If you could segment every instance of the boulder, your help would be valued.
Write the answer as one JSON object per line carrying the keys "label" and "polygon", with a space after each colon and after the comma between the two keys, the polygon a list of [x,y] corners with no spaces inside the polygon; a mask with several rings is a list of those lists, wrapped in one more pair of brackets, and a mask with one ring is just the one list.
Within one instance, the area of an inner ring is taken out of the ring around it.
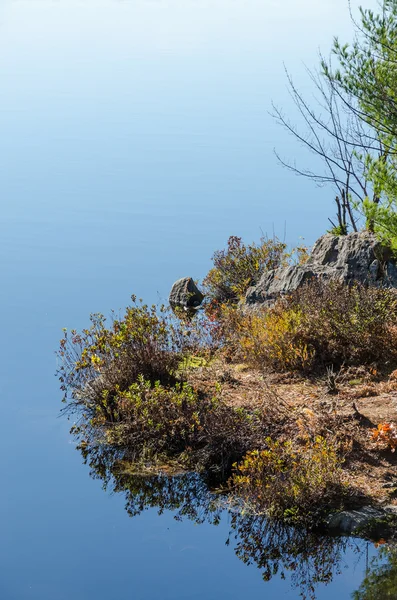
{"label": "boulder", "polygon": [[351,233],[345,236],[336,236],[332,234],[325,234],[315,243],[310,257],[305,264],[282,267],[264,273],[258,284],[248,289],[244,303],[249,306],[259,304],[271,306],[280,295],[287,294],[301,287],[304,283],[313,279],[337,279],[349,285],[355,281],[367,285],[393,287],[397,287],[397,267],[390,250],[381,245],[374,234],[364,231]]}
{"label": "boulder", "polygon": [[330,533],[352,535],[366,529],[374,529],[377,524],[379,528],[383,520],[386,519],[387,513],[382,509],[369,506],[366,506],[359,509],[342,511],[330,515],[326,520],[326,526]]}
{"label": "boulder", "polygon": [[189,277],[178,279],[173,285],[169,297],[169,301],[170,305],[173,310],[182,310],[193,313],[201,304],[204,298],[203,294],[197,287],[193,279]]}

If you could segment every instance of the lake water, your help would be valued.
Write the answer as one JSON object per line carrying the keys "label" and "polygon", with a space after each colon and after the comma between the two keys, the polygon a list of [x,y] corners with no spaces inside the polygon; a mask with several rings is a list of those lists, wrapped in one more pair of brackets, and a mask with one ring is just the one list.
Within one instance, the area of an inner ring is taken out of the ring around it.
{"label": "lake water", "polygon": [[[207,272],[213,250],[224,246],[229,235],[242,235],[248,242],[275,233],[293,245],[302,236],[309,245],[327,228],[327,218],[332,212],[332,190],[317,189],[279,167],[273,153],[274,145],[285,156],[311,160],[269,117],[271,99],[294,113],[285,87],[284,61],[306,93],[311,94],[302,63],[315,67],[318,47],[327,54],[335,32],[347,39],[351,31],[346,0],[303,1],[247,0],[0,0],[0,170],[1,192],[0,240],[1,308],[0,389],[1,393],[0,598],[4,600],[103,600],[126,598],[137,600],[299,598],[290,573],[263,582],[260,547],[244,548],[247,523],[234,524],[234,515],[223,511],[217,527],[204,514],[201,525],[166,508],[160,517],[155,505],[131,519],[125,509],[125,492],[102,491],[102,482],[91,478],[69,435],[70,422],[59,418],[60,401],[54,353],[63,327],[85,327],[89,314],[126,306],[132,292],[152,303],[165,299],[174,280],[187,274],[199,279]],[[363,579],[367,559],[377,551],[361,543],[342,549],[333,561],[340,571],[328,585],[318,585],[317,598],[348,598]],[[248,567],[235,552],[254,565]]]}

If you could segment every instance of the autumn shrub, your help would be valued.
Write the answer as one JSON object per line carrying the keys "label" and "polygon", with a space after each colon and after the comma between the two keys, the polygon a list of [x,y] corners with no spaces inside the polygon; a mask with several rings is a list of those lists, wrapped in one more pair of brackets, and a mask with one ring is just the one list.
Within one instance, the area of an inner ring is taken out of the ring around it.
{"label": "autumn shrub", "polygon": [[58,353],[60,361],[59,375],[66,405],[64,411],[77,419],[72,431],[78,439],[82,450],[101,444],[130,449],[133,460],[154,460],[159,456],[175,460],[194,469],[205,469],[221,479],[230,473],[232,463],[242,457],[263,435],[262,417],[257,413],[227,406],[219,397],[217,383],[213,383],[213,393],[208,389],[201,391],[194,389],[184,380],[192,364],[205,364],[212,333],[205,323],[178,320],[164,310],[142,304],[133,298],[133,303],[120,318],[113,314],[108,323],[102,315],[96,314],[91,316],[91,326],[81,332],[65,330]]}
{"label": "autumn shrub", "polygon": [[243,461],[235,466],[232,482],[237,493],[256,510],[266,512],[269,516],[287,521],[309,523],[331,508],[340,508],[348,489],[345,483],[337,447],[319,435],[313,440],[309,437],[304,444],[298,445],[291,441],[275,441],[270,438],[266,439],[267,448],[263,450],[255,450],[247,453]]}
{"label": "autumn shrub", "polygon": [[[298,307],[288,308],[280,303],[273,308],[265,312],[254,312],[245,314],[242,318],[238,340],[239,345],[245,359],[261,368],[265,367],[283,370],[307,370],[311,368],[315,354],[314,349],[301,333],[302,329],[303,317],[302,311]],[[233,340],[233,334],[229,337]]]}
{"label": "autumn shrub", "polygon": [[275,268],[280,265],[285,255],[286,245],[275,239],[261,239],[259,244],[254,243],[245,245],[240,237],[231,236],[228,241],[226,249],[216,251],[212,257],[213,267],[206,276],[203,282],[207,299],[207,303],[213,307],[225,303],[236,303],[245,293],[249,287],[256,284],[265,270]]}
{"label": "autumn shrub", "polygon": [[129,458],[133,461],[165,461],[171,459],[186,467],[198,470],[204,470],[221,479],[230,473],[233,462],[240,459],[253,444],[257,444],[263,433],[259,416],[242,409],[236,409],[225,404],[216,393],[212,396],[200,394],[187,383],[177,383],[172,386],[165,386],[157,382],[153,383],[139,375],[137,381],[124,390],[117,389],[111,399],[113,420],[109,420],[109,393],[105,390],[102,395],[102,401],[96,403],[95,411],[89,420],[86,419],[73,428],[73,433],[78,436],[84,447],[96,440],[102,440],[102,443],[129,449]]}
{"label": "autumn shrub", "polygon": [[91,326],[80,333],[73,329],[70,333],[65,329],[58,353],[60,361],[59,375],[64,396],[64,401],[69,409],[74,409],[81,405],[88,411],[94,411],[97,405],[102,406],[104,393],[107,393],[107,420],[114,419],[112,398],[117,392],[128,389],[141,375],[152,382],[159,381],[163,383],[172,382],[180,361],[180,341],[163,308],[149,307],[132,297],[133,303],[126,310],[124,315],[118,317],[113,313],[108,325],[106,318],[100,314],[91,315]]}
{"label": "autumn shrub", "polygon": [[393,364],[397,357],[397,296],[394,290],[381,288],[368,287],[358,284],[348,286],[338,281],[317,281],[307,284],[292,295],[289,301],[291,308],[300,309],[304,317],[302,340],[306,341],[308,346],[314,349],[317,364],[352,365],[367,365],[375,363],[381,366]]}
{"label": "autumn shrub", "polygon": [[240,317],[239,325],[235,332],[234,344],[237,343],[248,361],[259,367],[270,367],[280,370],[299,370],[308,371],[333,365],[337,367],[343,366],[377,364],[381,366],[392,365],[397,359],[397,296],[395,291],[387,289],[367,288],[358,284],[348,286],[338,281],[323,281],[313,280],[286,297],[282,298],[271,309],[248,312]]}

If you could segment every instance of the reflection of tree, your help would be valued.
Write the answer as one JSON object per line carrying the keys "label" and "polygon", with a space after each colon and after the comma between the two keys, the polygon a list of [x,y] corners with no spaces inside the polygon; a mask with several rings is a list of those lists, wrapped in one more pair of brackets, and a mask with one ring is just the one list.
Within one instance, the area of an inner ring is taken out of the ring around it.
{"label": "reflection of tree", "polygon": [[380,551],[378,555],[372,559],[366,575],[358,590],[351,597],[355,600],[395,600],[397,597],[397,548],[384,546]]}
{"label": "reflection of tree", "polygon": [[299,528],[288,527],[280,523],[270,521],[263,517],[253,515],[249,516],[236,513],[232,518],[232,526],[235,532],[236,546],[236,554],[245,564],[256,564],[261,570],[264,581],[270,580],[274,575],[278,575],[283,579],[289,574],[293,586],[299,589],[302,598],[315,598],[315,588],[318,583],[327,584],[331,582],[334,576],[340,574],[340,566],[344,551],[349,547],[360,551],[358,545],[347,538],[324,536]]}
{"label": "reflection of tree", "polygon": [[125,495],[126,503],[125,507],[129,515],[133,517],[150,508],[158,508],[159,515],[166,510],[176,511],[176,518],[181,520],[184,516],[197,523],[209,522],[218,525],[223,507],[218,495],[211,492],[202,477],[195,473],[182,473],[171,476],[165,473],[153,473],[145,469],[144,465],[131,464],[126,453],[109,446],[95,446],[82,449],[83,455],[91,469],[90,473],[93,478],[102,479],[104,483],[104,488],[116,493],[120,492]]}
{"label": "reflection of tree", "polygon": [[177,517],[180,521],[184,516],[199,524],[207,521],[218,525],[222,508],[215,495],[211,494],[204,482],[198,474],[190,473],[171,477],[164,475],[131,475],[125,474],[118,477],[113,491],[125,493],[126,501],[126,509],[130,516],[135,516],[144,510],[151,507],[157,507],[160,515],[164,510],[177,511]]}
{"label": "reflection of tree", "polygon": [[[227,546],[233,538],[236,555],[246,564],[255,564],[261,571],[265,582],[277,575],[284,579],[289,574],[293,586],[298,589],[302,598],[315,598],[315,589],[317,585],[330,583],[335,575],[339,574],[342,556],[348,546],[360,552],[360,545],[346,538],[333,538],[304,530],[285,526],[268,520],[262,516],[244,514],[240,511],[230,510],[231,520],[231,531],[227,542]],[[148,474],[143,465],[131,464],[125,451],[102,445],[81,448],[84,457],[91,469],[91,476],[103,480],[105,488],[125,495],[127,513],[132,517],[149,508],[157,508],[160,514],[165,510],[176,511],[175,519],[187,518],[197,523],[208,522],[217,525],[225,506],[220,496],[211,491],[202,477],[194,473],[183,473],[171,476],[166,474]],[[360,600],[372,596],[356,596]]]}

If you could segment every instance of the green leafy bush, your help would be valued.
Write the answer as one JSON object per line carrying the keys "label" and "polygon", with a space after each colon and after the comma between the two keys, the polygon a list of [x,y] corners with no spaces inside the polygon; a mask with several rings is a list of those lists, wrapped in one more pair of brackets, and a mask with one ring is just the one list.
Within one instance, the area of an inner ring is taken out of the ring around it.
{"label": "green leafy bush", "polygon": [[353,600],[392,600],[397,598],[397,549],[394,543],[387,544],[385,540],[379,540],[383,546],[375,556],[373,556],[367,566],[365,576],[357,591],[353,592],[352,597]]}

